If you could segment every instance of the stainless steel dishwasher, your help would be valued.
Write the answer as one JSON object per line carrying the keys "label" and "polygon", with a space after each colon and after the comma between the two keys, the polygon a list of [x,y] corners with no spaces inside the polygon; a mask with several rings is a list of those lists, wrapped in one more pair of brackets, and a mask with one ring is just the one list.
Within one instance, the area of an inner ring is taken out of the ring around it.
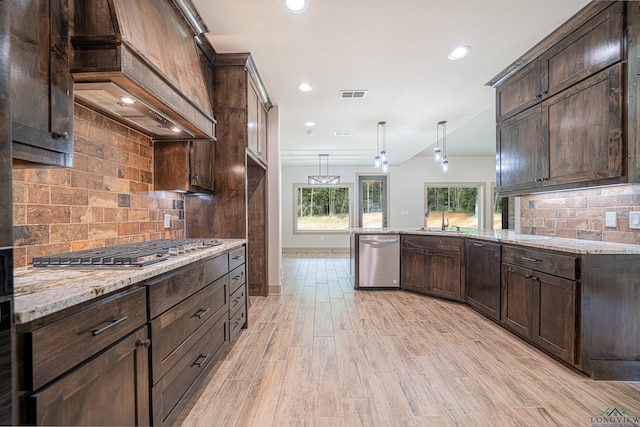
{"label": "stainless steel dishwasher", "polygon": [[400,288],[400,239],[398,234],[373,234],[371,235],[359,235],[359,241],[358,260],[359,264],[358,271],[358,288]]}

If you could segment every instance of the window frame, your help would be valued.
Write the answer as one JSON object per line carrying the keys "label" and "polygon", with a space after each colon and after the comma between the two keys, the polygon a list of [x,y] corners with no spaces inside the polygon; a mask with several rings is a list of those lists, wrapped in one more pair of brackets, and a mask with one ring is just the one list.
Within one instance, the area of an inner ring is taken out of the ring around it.
{"label": "window frame", "polygon": [[[354,205],[354,183],[343,183],[335,185],[311,185],[307,183],[293,183],[292,216],[293,220],[292,229],[292,235],[316,235],[321,234],[344,235],[350,234],[350,230],[354,227],[355,222]],[[298,229],[297,202],[297,194],[300,188],[346,188],[348,192],[349,206],[349,216],[348,214],[349,224],[347,229],[341,230],[330,229],[310,230],[302,230]]]}

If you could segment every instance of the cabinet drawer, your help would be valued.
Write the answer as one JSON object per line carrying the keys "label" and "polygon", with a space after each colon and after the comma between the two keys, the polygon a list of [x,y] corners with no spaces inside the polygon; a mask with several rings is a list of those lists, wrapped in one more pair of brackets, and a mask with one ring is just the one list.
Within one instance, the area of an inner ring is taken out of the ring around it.
{"label": "cabinet drawer", "polygon": [[402,241],[402,247],[410,249],[434,249],[454,251],[462,251],[463,247],[463,241],[457,237],[433,236],[403,236]]}
{"label": "cabinet drawer", "polygon": [[232,270],[245,263],[245,248],[243,245],[243,247],[236,249],[229,253],[229,270]]}
{"label": "cabinet drawer", "polygon": [[206,377],[206,373],[225,346],[228,326],[227,316],[223,316],[213,324],[212,327],[203,332],[203,336],[174,366],[151,390],[152,398],[152,417],[154,426],[169,425],[174,425],[177,418],[193,393],[197,390],[197,386],[202,378]]}
{"label": "cabinet drawer", "polygon": [[503,262],[518,265],[538,271],[570,279],[577,279],[577,258],[572,256],[526,248],[507,246],[503,246],[503,250],[502,254]]}
{"label": "cabinet drawer", "polygon": [[244,264],[238,267],[229,274],[230,278],[230,287],[228,292],[233,293],[240,287],[244,284],[246,280],[245,270],[245,266]]}
{"label": "cabinet drawer", "polygon": [[228,271],[228,256],[225,254],[215,258],[209,259],[190,267],[180,269],[160,278],[147,282],[149,297],[149,314],[150,318],[154,318],[217,279],[225,275]]}
{"label": "cabinet drawer", "polygon": [[72,368],[89,357],[97,353],[142,325],[146,323],[146,300],[144,288],[134,288],[107,298],[85,307],[63,319],[35,330],[25,336],[26,340],[31,341],[26,345],[31,347],[30,355],[31,361],[25,361],[25,366],[33,366],[31,390],[35,390],[61,374]]}
{"label": "cabinet drawer", "polygon": [[234,318],[233,317],[242,304],[246,304],[246,286],[242,286],[232,294],[229,299],[229,308],[230,318]]}
{"label": "cabinet drawer", "polygon": [[234,340],[242,327],[246,322],[247,317],[246,304],[243,304],[241,307],[230,320],[230,326],[229,324],[230,332],[230,341]]}
{"label": "cabinet drawer", "polygon": [[224,276],[213,283],[155,319],[151,321],[152,359],[152,384],[157,383],[166,373],[194,344],[201,337],[198,333],[202,327],[206,329],[211,326],[212,321],[219,319],[221,315],[227,315],[228,309],[228,276]]}

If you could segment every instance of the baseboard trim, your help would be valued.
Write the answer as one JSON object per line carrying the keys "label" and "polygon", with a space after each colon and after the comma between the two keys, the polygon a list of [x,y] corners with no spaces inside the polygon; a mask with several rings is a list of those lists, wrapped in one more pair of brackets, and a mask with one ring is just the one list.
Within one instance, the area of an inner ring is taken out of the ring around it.
{"label": "baseboard trim", "polygon": [[274,295],[281,295],[282,293],[282,284],[269,284],[268,287],[268,294],[269,296]]}

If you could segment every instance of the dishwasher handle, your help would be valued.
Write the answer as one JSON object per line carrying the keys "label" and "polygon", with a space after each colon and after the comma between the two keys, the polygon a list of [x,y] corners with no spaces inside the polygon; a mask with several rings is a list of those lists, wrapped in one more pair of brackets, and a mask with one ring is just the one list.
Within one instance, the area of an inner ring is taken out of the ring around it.
{"label": "dishwasher handle", "polygon": [[393,239],[375,240],[366,239],[360,240],[360,243],[370,244],[375,246],[378,245],[386,244],[391,243],[396,243],[400,240],[397,238]]}

